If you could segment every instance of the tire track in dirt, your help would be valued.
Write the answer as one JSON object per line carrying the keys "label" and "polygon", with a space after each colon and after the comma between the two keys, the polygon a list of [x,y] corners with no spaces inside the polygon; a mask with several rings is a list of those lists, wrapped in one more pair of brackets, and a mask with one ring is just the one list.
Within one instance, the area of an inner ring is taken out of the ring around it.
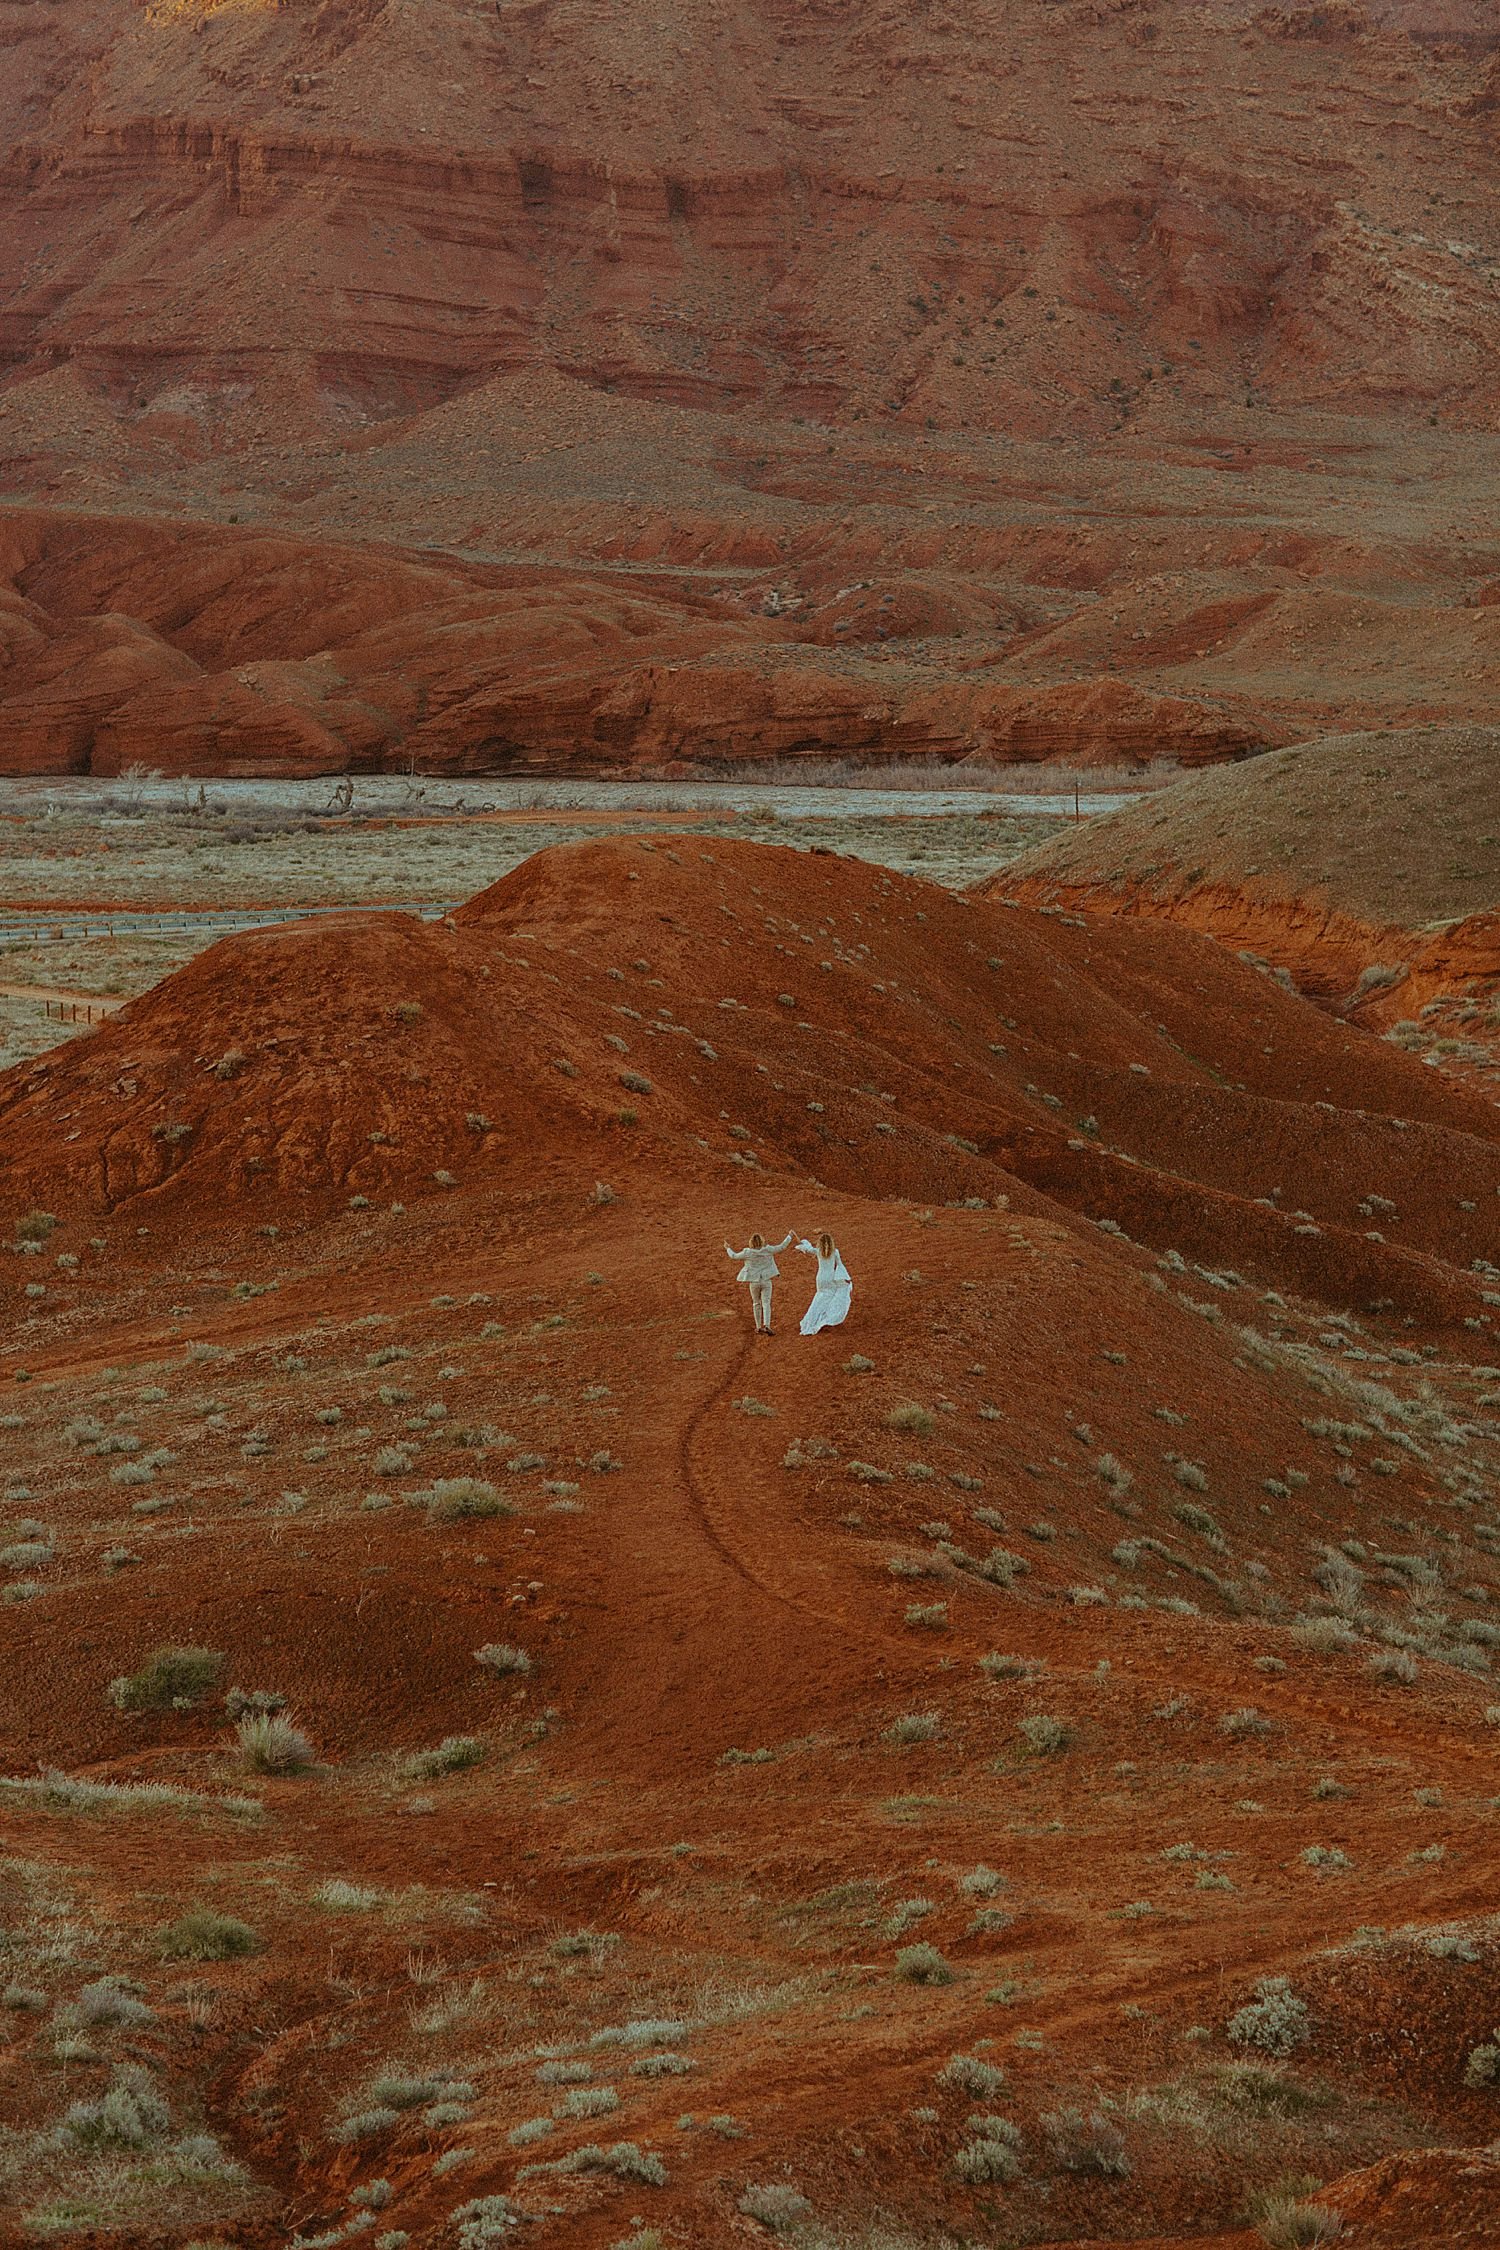
{"label": "tire track in dirt", "polygon": [[[847,1640],[853,1637],[849,1617],[799,1594],[787,1583],[777,1583],[752,1567],[729,1535],[724,1518],[732,1513],[743,1521],[754,1512],[748,1504],[753,1471],[747,1461],[741,1504],[736,1508],[715,1500],[711,1487],[714,1481],[701,1461],[703,1431],[715,1409],[724,1404],[746,1370],[756,1348],[753,1330],[715,1387],[702,1398],[685,1423],[677,1446],[677,1465],[684,1491],[701,1532],[725,1564],[761,1597],[802,1616],[812,1616]],[[783,1527],[779,1527],[781,1553],[788,1551]]]}

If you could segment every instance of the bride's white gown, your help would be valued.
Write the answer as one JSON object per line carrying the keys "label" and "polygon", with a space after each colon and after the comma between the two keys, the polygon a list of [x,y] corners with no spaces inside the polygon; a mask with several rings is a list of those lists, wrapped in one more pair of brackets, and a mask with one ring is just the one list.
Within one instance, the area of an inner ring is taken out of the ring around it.
{"label": "bride's white gown", "polygon": [[802,1335],[812,1335],[825,1328],[841,1324],[848,1313],[852,1294],[852,1281],[837,1249],[826,1259],[809,1240],[803,1239],[797,1243],[797,1249],[817,1255],[818,1263],[815,1294],[799,1325]]}

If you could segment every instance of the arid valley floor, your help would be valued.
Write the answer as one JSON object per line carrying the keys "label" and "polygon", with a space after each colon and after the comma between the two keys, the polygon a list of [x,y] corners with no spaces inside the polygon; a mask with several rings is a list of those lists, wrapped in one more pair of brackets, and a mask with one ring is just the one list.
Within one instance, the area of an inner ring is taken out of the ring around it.
{"label": "arid valley floor", "polygon": [[[1488,2241],[1495,2202],[1495,1648],[1500,1645],[1500,1114],[1489,1097],[1188,929],[950,889],[798,831],[791,844],[659,825],[543,849],[441,920],[369,911],[227,935],[99,1024],[0,1079],[0,1160],[7,1186],[3,1765],[7,2240],[244,2246],[288,2242],[875,2245],[1262,2242],[1287,2211],[1359,2245]],[[790,1226],[836,1233],[857,1283],[845,1328],[799,1338],[806,1260],[784,1257],[777,1334],[756,1340],[723,1242]],[[51,906],[117,895],[80,823],[75,885]],[[107,830],[111,868],[157,848],[147,820]]]}
{"label": "arid valley floor", "polygon": [[[1495,2250],[1500,2217],[1500,18],[1488,0],[0,0],[0,2250],[755,2250]],[[766,1339],[726,1253],[755,1231],[835,1236],[855,1284],[846,1325],[802,1338],[812,1263],[788,1250]]]}

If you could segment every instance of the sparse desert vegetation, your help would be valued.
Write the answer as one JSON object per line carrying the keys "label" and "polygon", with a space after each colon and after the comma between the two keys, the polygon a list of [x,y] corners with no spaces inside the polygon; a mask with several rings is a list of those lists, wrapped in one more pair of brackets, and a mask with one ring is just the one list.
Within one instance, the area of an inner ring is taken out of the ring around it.
{"label": "sparse desert vegetation", "polygon": [[[140,1025],[97,1031],[12,1087],[0,1157],[16,1165],[0,1442],[7,1740],[0,1994],[20,2108],[0,2145],[5,2191],[40,2239],[98,2206],[104,2172],[179,2250],[276,2227],[428,2246],[509,2240],[550,2213],[583,2242],[917,2244],[997,2227],[1039,2243],[1108,2227],[1321,2241],[1387,2159],[1422,2169],[1476,2143],[1499,2070],[1483,1881],[1500,1646],[1500,1440],[1479,1196],[1500,1190],[1500,1143],[1439,1077],[1180,937],[1099,937],[1066,917],[961,903],[870,865],[677,834],[587,847],[583,865],[627,903],[581,936],[565,854],[438,935],[384,920],[321,980],[340,1028],[299,1049],[256,979],[325,934],[239,939],[228,1005],[200,961],[149,1005],[193,1012],[151,1079]],[[844,1330],[802,1340],[787,1269],[775,1338],[757,1343],[721,1251],[782,1210],[835,1229],[856,1281]],[[802,954],[860,1055],[812,1077]],[[1416,1259],[1344,1224],[1351,1171],[1412,1225]],[[893,988],[932,989],[923,1080],[887,1043]],[[97,1151],[135,1128],[142,1191],[99,1204]],[[1240,1105],[1268,1100],[1298,1134],[1279,1184]],[[803,2072],[827,2090],[837,2130],[780,2106]],[[1281,1048],[1349,1105],[1326,1111],[1277,1076]],[[618,1069],[652,1085],[622,1126]],[[260,1119],[318,1116],[273,1148]],[[1422,1213],[1405,1146],[1425,1132]]]}

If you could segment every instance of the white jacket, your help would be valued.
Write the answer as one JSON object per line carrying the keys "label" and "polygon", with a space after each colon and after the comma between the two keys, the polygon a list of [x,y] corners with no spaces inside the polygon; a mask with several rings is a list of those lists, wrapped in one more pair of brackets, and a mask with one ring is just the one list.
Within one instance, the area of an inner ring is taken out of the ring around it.
{"label": "white jacket", "polygon": [[794,1229],[778,1244],[740,1250],[726,1249],[726,1255],[743,1261],[737,1280],[745,1282],[760,1282],[772,1280],[780,1275],[775,1253],[785,1251],[792,1244]]}

